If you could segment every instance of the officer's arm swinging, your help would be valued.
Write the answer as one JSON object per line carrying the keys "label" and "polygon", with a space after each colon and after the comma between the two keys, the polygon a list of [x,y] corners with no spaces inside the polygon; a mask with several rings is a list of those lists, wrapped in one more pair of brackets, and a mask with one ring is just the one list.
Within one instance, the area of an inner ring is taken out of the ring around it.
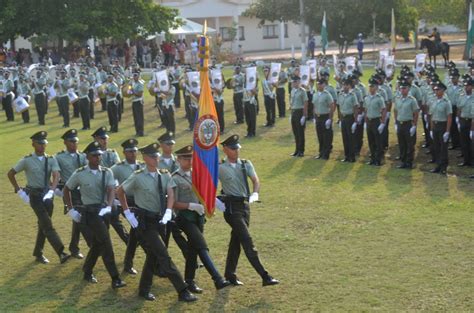
{"label": "officer's arm swinging", "polygon": [[175,200],[174,192],[173,188],[169,187],[167,189],[167,207],[165,208],[173,208]]}
{"label": "officer's arm swinging", "polygon": [[51,190],[55,190],[59,182],[60,177],[60,173],[57,171],[53,171],[52,174],[52,179],[53,177],[52,183],[50,188]]}
{"label": "officer's arm swinging", "polygon": [[20,188],[17,182],[15,175],[16,175],[16,171],[12,168],[12,170],[11,168],[7,174],[8,178],[9,178],[10,182],[14,188],[16,194]]}
{"label": "officer's arm swinging", "polygon": [[249,178],[252,180],[253,186],[253,192],[255,193],[259,193],[260,187],[260,182],[258,177],[256,173],[255,175]]}
{"label": "officer's arm swinging", "polygon": [[63,195],[64,201],[66,205],[69,210],[73,208],[72,203],[71,195],[70,190],[66,184],[63,189]]}
{"label": "officer's arm swinging", "polygon": [[115,198],[115,186],[108,186],[107,189],[107,206],[112,206],[113,202],[113,201]]}

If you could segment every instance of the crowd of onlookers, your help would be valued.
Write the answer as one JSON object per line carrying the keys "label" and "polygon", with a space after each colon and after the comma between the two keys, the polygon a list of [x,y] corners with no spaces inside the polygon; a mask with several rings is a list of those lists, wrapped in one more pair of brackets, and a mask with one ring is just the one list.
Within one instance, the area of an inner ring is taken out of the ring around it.
{"label": "crowd of onlookers", "polygon": [[166,40],[159,44],[154,40],[148,41],[137,41],[129,43],[109,44],[102,44],[92,48],[87,45],[82,46],[70,44],[60,50],[56,48],[48,48],[36,47],[31,50],[22,48],[16,50],[0,46],[0,65],[8,66],[12,64],[23,64],[27,66],[38,63],[47,62],[54,65],[62,63],[75,62],[91,57],[96,63],[109,64],[113,59],[118,59],[121,65],[126,67],[135,62],[145,68],[151,67],[152,61],[158,61],[166,65],[170,66],[176,63],[182,64],[189,63],[197,63],[198,43],[194,38],[189,46],[184,38],[177,40]]}

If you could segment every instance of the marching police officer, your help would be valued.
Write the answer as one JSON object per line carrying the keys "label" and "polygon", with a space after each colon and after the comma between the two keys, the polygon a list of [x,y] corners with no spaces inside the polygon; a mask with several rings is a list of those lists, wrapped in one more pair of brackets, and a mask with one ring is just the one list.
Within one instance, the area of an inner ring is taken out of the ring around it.
{"label": "marching police officer", "polygon": [[[78,143],[79,141],[77,129],[70,129],[63,134],[62,138],[66,149],[56,154],[56,158],[60,169],[60,180],[57,191],[55,193],[62,196],[62,190],[65,184],[75,170],[87,164],[86,155],[78,150]],[[79,225],[74,220],[72,223],[71,240],[69,246],[70,251],[72,256],[79,259],[83,259],[83,256],[79,249],[80,229]],[[71,199],[73,206],[82,205],[81,198],[81,194],[79,189],[70,190],[71,194]]]}
{"label": "marching police officer", "polygon": [[[118,189],[118,196],[124,210],[124,214],[132,227],[137,228],[138,237],[146,253],[146,258],[139,285],[139,296],[151,301],[155,300],[155,296],[150,292],[156,263],[159,264],[160,272],[170,280],[179,294],[179,300],[188,302],[198,300],[188,289],[183,278],[171,259],[164,243],[159,233],[159,223],[166,225],[172,218],[172,209],[174,202],[174,193],[173,188],[176,186],[169,172],[164,169],[158,170],[158,143],[153,143],[139,149],[146,165],[143,169],[134,172]],[[130,211],[126,196],[133,196],[136,205],[135,214]]]}
{"label": "marching police officer", "polygon": [[459,117],[457,113],[461,95],[463,92],[463,86],[459,80],[460,75],[458,70],[455,67],[450,73],[449,77],[451,78],[451,82],[446,90],[446,94],[451,103],[453,113],[452,114],[453,118],[454,118],[450,131],[451,145],[450,150],[457,149],[460,145],[459,130],[457,126],[459,119]]}
{"label": "marching police officer", "polygon": [[120,161],[120,159],[118,153],[113,149],[109,149],[108,146],[108,142],[109,136],[105,127],[101,126],[103,127],[100,127],[91,135],[94,139],[96,141],[100,144],[102,151],[103,149],[103,154],[101,158],[101,166],[103,166],[109,168]]}
{"label": "marching police officer", "polygon": [[413,165],[415,140],[416,136],[416,131],[419,111],[419,107],[417,101],[413,96],[409,95],[409,91],[411,86],[410,82],[406,80],[401,80],[399,84],[400,90],[400,96],[395,98],[395,105],[394,112],[396,124],[395,125],[400,151],[400,157],[401,163],[397,168],[403,168],[412,169]]}
{"label": "marching police officer", "polygon": [[203,235],[203,231],[205,220],[205,209],[193,191],[191,175],[193,146],[189,145],[175,152],[180,166],[179,170],[171,174],[176,185],[175,190],[175,201],[174,206],[177,216],[175,220],[177,225],[186,234],[188,241],[188,254],[186,258],[185,275],[185,280],[190,291],[196,293],[202,293],[202,289],[198,287],[194,280],[197,266],[197,256],[199,256],[205,267],[213,279],[216,289],[221,289],[230,285],[230,282],[224,280],[216,268],[210,256],[208,247]]}
{"label": "marching police officer", "polygon": [[[217,206],[219,210],[224,211],[224,217],[226,221],[232,228],[226,263],[225,278],[232,284],[236,286],[244,284],[237,279],[236,270],[241,248],[241,245],[249,261],[253,267],[261,277],[263,286],[276,285],[279,281],[270,276],[263,266],[260,260],[249,231],[250,208],[249,204],[258,201],[259,197],[260,182],[253,165],[249,160],[239,159],[240,147],[238,135],[232,135],[221,143],[226,157],[219,166],[219,179],[221,183],[223,194],[218,197]],[[253,190],[251,194],[248,182],[248,178],[252,180]],[[302,90],[295,83],[293,91]],[[299,96],[297,93],[293,92],[292,101]]]}
{"label": "marching police officer", "polygon": [[355,162],[355,147],[354,136],[356,129],[357,125],[356,120],[358,113],[359,107],[356,96],[351,89],[352,83],[350,79],[345,79],[342,81],[343,87],[342,91],[339,94],[337,102],[339,106],[341,115],[341,132],[343,141],[345,158],[341,162]]}
{"label": "marching police officer", "polygon": [[2,105],[6,115],[7,121],[14,121],[14,113],[12,104],[15,96],[13,92],[15,86],[13,80],[9,77],[10,75],[10,71],[8,70],[4,70],[3,88],[4,94],[3,98],[2,99]]}
{"label": "marching police officer", "polygon": [[[45,153],[47,142],[47,131],[40,131],[31,136],[34,152],[21,159],[8,173],[8,177],[16,192],[25,202],[30,204],[38,219],[38,230],[33,255],[39,263],[47,264],[49,261],[43,254],[43,249],[46,238],[58,255],[61,263],[66,262],[70,256],[64,252],[64,246],[58,234],[54,228],[51,219],[53,212],[54,205],[53,201],[54,193],[59,180],[59,168],[56,158]],[[25,170],[27,186],[22,189],[18,184],[16,178],[16,174]]]}
{"label": "marching police officer", "polygon": [[281,69],[279,73],[276,91],[276,100],[278,108],[278,113],[280,118],[281,118],[285,117],[286,113],[285,87],[288,81],[288,77],[286,72],[282,69]]}
{"label": "marching police officer", "polygon": [[[111,169],[119,185],[121,184],[136,171],[144,167],[144,163],[137,161],[138,141],[134,139],[127,139],[121,144],[125,158],[124,160],[112,166]],[[135,229],[131,228],[128,238],[127,247],[124,260],[124,271],[135,276],[138,272],[133,267],[133,260],[138,243]],[[133,196],[127,196],[127,201],[130,206],[134,208],[135,204]]]}
{"label": "marching police officer", "polygon": [[305,149],[305,128],[307,113],[308,103],[308,99],[306,91],[300,84],[301,80],[299,76],[294,76],[292,80],[293,87],[291,91],[290,103],[291,113],[291,123],[292,129],[295,139],[295,152],[290,156],[299,157],[303,157]]}
{"label": "marching police officer", "polygon": [[270,127],[274,126],[275,122],[275,96],[274,87],[271,82],[270,69],[267,65],[264,70],[264,79],[262,80],[262,84],[264,96],[264,101],[266,112],[266,122],[265,127]]}
{"label": "marching police officer", "polygon": [[367,135],[370,152],[370,160],[367,165],[380,166],[383,158],[384,151],[382,143],[382,134],[384,126],[380,126],[385,119],[386,112],[384,98],[378,93],[378,83],[376,79],[372,78],[369,81],[369,94],[364,98],[363,107],[365,114],[365,121],[367,125]]}
{"label": "marching police officer", "polygon": [[[112,289],[120,288],[126,285],[120,278],[115,261],[112,243],[105,220],[105,216],[111,213],[111,208],[114,197],[114,188],[115,184],[112,171],[100,165],[100,160],[103,152],[98,142],[93,142],[88,145],[84,151],[87,155],[88,165],[82,167],[76,170],[68,180],[64,188],[64,197],[68,210],[68,214],[75,222],[79,223],[81,230],[90,249],[83,265],[84,279],[92,284],[98,282],[93,273],[93,269],[100,255],[107,270],[112,279]],[[79,187],[80,188],[82,205],[73,206],[71,191]]]}
{"label": "marching police officer", "polygon": [[430,108],[431,123],[430,134],[433,140],[433,149],[437,166],[430,171],[433,173],[437,173],[446,174],[446,170],[448,165],[448,143],[452,119],[452,107],[450,102],[444,95],[446,87],[442,82],[438,82],[435,86],[434,89],[436,93],[436,99]]}
{"label": "marching police officer", "polygon": [[316,130],[319,146],[319,154],[314,158],[328,160],[330,154],[332,145],[333,133],[332,125],[335,108],[335,102],[330,92],[326,90],[326,81],[323,77],[317,80],[317,91],[313,95],[312,102],[314,106],[314,113],[316,120]]}

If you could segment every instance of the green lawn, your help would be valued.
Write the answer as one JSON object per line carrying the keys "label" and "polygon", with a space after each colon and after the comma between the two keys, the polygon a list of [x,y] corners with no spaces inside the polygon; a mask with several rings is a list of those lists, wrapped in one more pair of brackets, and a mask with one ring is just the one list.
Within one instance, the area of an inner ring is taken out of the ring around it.
{"label": "green lawn", "polygon": [[[137,297],[138,277],[122,275],[129,286],[116,292],[110,288],[110,279],[101,261],[97,263],[95,272],[100,284],[90,285],[82,281],[81,260],[72,260],[60,266],[51,247],[46,243],[45,254],[52,261],[48,266],[36,264],[31,256],[37,227],[33,211],[14,194],[5,174],[20,157],[31,152],[30,135],[43,129],[49,132],[49,154],[62,149],[62,119],[57,115],[56,103],[51,103],[46,126],[38,127],[36,115],[32,109],[32,123],[25,125],[17,114],[15,122],[6,123],[1,111],[0,142],[3,150],[0,156],[1,187],[0,215],[0,311],[121,311],[209,311],[213,312],[294,311],[474,311],[474,182],[467,177],[474,174],[474,169],[458,170],[456,152],[450,152],[450,166],[447,177],[429,173],[432,166],[425,164],[426,156],[420,147],[422,131],[419,127],[416,160],[417,168],[411,171],[395,169],[397,148],[391,124],[391,146],[386,156],[386,165],[377,168],[365,165],[367,150],[366,140],[361,156],[355,164],[344,164],[338,161],[342,156],[341,132],[335,126],[334,151],[329,161],[313,160],[317,148],[314,125],[307,127],[306,157],[296,159],[288,156],[295,149],[288,118],[277,120],[276,127],[269,129],[261,127],[265,119],[263,99],[260,99],[261,112],[258,118],[257,138],[242,141],[242,157],[252,160],[262,181],[261,202],[252,206],[251,232],[264,264],[272,275],[281,280],[281,285],[262,288],[260,279],[251,267],[242,252],[238,273],[245,286],[215,291],[211,279],[204,269],[198,271],[196,280],[205,291],[196,304],[177,303],[177,295],[168,280],[156,277],[152,291],[159,298],[154,302],[146,302]],[[230,229],[218,212],[205,226],[210,252],[219,268],[223,273]],[[150,143],[162,134],[151,97],[146,95],[146,138],[139,138],[140,144]],[[111,134],[111,147],[119,148],[121,142],[135,133],[128,100],[119,134]],[[69,241],[71,220],[62,214],[62,201],[57,198],[53,222],[67,247]],[[235,126],[231,94],[226,90],[226,136],[232,133],[245,134],[245,125]],[[192,142],[191,133],[184,130],[187,126],[183,107],[177,111],[177,148]],[[116,260],[121,270],[125,247],[112,229]],[[173,241],[169,250],[179,268],[184,272],[184,260]],[[108,124],[105,112],[97,112],[92,129]],[[138,249],[134,266],[141,272],[144,260],[144,253]],[[91,131],[80,131],[81,148],[91,141]],[[81,119],[72,119],[71,126],[80,129]],[[85,254],[88,249],[82,238],[80,245]]]}

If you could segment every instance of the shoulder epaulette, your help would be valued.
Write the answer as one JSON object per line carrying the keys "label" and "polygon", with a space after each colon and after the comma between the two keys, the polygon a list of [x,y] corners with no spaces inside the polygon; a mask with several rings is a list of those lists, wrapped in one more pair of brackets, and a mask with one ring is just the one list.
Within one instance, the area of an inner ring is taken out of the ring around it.
{"label": "shoulder epaulette", "polygon": [[52,155],[44,155],[48,158],[54,158],[54,156]]}
{"label": "shoulder epaulette", "polygon": [[125,160],[123,160],[118,163],[116,164],[119,165],[125,164]]}
{"label": "shoulder epaulette", "polygon": [[34,155],[32,154],[27,154],[29,155],[25,155],[24,158],[32,157]]}
{"label": "shoulder epaulette", "polygon": [[62,150],[57,153],[58,154],[63,154],[67,151],[66,150]]}
{"label": "shoulder epaulette", "polygon": [[115,152],[115,150],[113,149],[109,149],[109,148],[105,151],[110,152]]}
{"label": "shoulder epaulette", "polygon": [[164,168],[159,170],[161,174],[165,174],[170,172],[166,169]]}
{"label": "shoulder epaulette", "polygon": [[139,169],[135,171],[133,172],[137,174],[142,172],[145,170],[143,169]]}
{"label": "shoulder epaulette", "polygon": [[83,171],[84,170],[86,166],[81,166],[83,167],[79,167],[77,170],[77,172]]}

